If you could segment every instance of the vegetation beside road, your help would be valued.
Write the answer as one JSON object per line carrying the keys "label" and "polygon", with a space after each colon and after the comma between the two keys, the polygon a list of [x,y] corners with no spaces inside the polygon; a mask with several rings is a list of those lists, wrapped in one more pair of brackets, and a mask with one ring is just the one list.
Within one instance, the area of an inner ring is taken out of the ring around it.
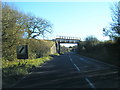
{"label": "vegetation beside road", "polygon": [[52,60],[52,57],[48,56],[45,57],[34,59],[18,60],[10,61],[3,61],[2,70],[2,76],[3,80],[2,83],[4,88],[10,87],[10,86],[18,81],[18,80],[27,75],[31,72],[36,68],[38,67],[47,61]]}
{"label": "vegetation beside road", "polygon": [[[52,59],[53,58],[49,56],[51,53],[51,48],[54,43],[54,42],[46,40],[41,40],[38,38],[45,37],[45,35],[52,32],[52,25],[48,20],[38,17],[30,15],[24,14],[26,13],[21,12],[15,8],[11,6],[7,3],[2,3],[2,64],[2,81],[3,87],[8,87],[12,84],[18,80],[22,77],[26,75],[30,72],[35,68],[40,65],[41,65],[45,62]],[[24,61],[25,60],[18,60],[17,57],[16,47],[22,45],[28,45],[28,59]]]}
{"label": "vegetation beside road", "polygon": [[113,41],[111,41],[101,42],[96,39],[94,40],[95,39],[91,39],[94,37],[90,37],[92,38],[88,41],[88,40],[81,42],[80,43],[78,48],[78,52],[81,56],[82,55],[89,57],[94,58],[101,61],[115,65],[120,67],[120,52],[119,54],[120,50],[120,43]]}
{"label": "vegetation beside road", "polygon": [[44,37],[46,34],[47,33],[51,33],[52,26],[50,22],[48,20],[41,18],[33,16],[32,16],[25,14],[24,13],[17,10],[11,6],[10,6],[6,3],[2,3],[2,35],[2,56],[4,60],[7,60],[12,61],[16,59],[16,47],[20,45],[28,45],[29,53],[29,59],[42,57],[45,56],[49,55],[51,47],[52,47],[53,44],[54,43],[46,40],[42,40],[38,39],[42,36]]}

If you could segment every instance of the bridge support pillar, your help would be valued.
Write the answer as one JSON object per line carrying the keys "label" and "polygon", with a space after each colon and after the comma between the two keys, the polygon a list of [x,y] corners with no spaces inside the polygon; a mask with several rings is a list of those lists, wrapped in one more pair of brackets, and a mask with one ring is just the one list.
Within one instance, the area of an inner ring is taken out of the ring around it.
{"label": "bridge support pillar", "polygon": [[79,41],[77,44],[77,48],[79,45]]}
{"label": "bridge support pillar", "polygon": [[61,54],[60,53],[60,42],[56,42],[56,49],[57,53]]}
{"label": "bridge support pillar", "polygon": [[78,54],[80,44],[78,41],[76,51]]}

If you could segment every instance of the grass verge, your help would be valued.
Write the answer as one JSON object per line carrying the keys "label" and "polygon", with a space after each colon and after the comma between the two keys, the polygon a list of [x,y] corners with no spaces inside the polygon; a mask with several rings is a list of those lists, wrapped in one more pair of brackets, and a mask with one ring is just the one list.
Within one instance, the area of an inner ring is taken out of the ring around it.
{"label": "grass verge", "polygon": [[8,88],[13,84],[23,77],[27,75],[31,72],[37,67],[41,65],[47,61],[51,60],[53,58],[49,56],[46,57],[39,58],[37,59],[32,59],[20,60],[8,61],[4,61],[3,59],[2,66],[2,84],[3,88]]}

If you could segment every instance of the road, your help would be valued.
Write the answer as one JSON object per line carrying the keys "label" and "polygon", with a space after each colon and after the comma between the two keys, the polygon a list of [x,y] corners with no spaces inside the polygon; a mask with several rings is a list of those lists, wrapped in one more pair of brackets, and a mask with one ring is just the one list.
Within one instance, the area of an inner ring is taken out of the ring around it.
{"label": "road", "polygon": [[71,52],[72,53],[67,53],[63,55],[57,56],[55,56],[53,60],[49,61],[42,66],[43,67],[38,67],[35,71],[30,74],[15,85],[11,88],[92,88],[96,90],[98,88],[120,88],[120,81],[119,68],[115,66],[104,63],[87,57],[81,56]]}

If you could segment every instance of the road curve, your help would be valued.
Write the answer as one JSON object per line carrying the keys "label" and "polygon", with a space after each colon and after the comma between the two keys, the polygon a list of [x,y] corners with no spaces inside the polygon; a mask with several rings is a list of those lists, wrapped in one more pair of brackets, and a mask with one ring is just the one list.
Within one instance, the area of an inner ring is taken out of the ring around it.
{"label": "road curve", "polygon": [[96,90],[98,88],[120,88],[120,79],[119,68],[115,66],[98,61],[87,57],[81,56],[71,52],[72,53],[67,53],[63,55],[57,56],[55,56],[53,60],[46,62],[42,67],[38,67],[36,70],[14,85],[12,88],[92,88]]}

